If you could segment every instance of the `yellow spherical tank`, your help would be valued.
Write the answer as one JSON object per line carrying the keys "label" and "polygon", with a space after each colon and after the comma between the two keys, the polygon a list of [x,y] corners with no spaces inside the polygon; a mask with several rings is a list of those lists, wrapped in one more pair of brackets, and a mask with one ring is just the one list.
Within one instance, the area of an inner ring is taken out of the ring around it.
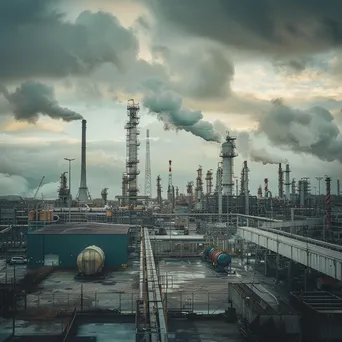
{"label": "yellow spherical tank", "polygon": [[84,275],[90,276],[91,275],[95,275],[101,272],[104,265],[105,257],[105,255],[102,249],[94,245],[86,248],[78,255],[77,262],[78,271]]}

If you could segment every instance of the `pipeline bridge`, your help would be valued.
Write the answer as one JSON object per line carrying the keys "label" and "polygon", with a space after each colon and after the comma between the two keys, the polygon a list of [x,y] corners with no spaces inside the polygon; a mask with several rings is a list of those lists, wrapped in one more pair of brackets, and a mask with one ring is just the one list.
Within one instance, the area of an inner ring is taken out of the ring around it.
{"label": "pipeline bridge", "polygon": [[167,323],[167,314],[164,306],[159,279],[156,269],[153,253],[148,230],[147,228],[142,228],[140,256],[140,271],[139,298],[137,308],[137,342],[168,342]]}
{"label": "pipeline bridge", "polygon": [[320,272],[338,280],[342,281],[342,246],[337,245],[318,240],[297,235],[279,230],[279,223],[277,223],[278,229],[266,227],[237,227],[237,235],[246,241],[254,243],[264,248],[274,252],[296,262]]}

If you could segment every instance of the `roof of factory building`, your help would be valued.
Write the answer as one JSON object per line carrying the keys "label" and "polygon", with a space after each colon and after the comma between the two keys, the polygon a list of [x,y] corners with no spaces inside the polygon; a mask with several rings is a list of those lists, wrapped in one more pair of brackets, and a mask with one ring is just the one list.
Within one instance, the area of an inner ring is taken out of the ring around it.
{"label": "roof of factory building", "polygon": [[31,234],[91,234],[116,235],[127,234],[131,225],[118,224],[114,224],[100,223],[90,222],[92,223],[75,223],[55,224],[51,224],[36,230]]}

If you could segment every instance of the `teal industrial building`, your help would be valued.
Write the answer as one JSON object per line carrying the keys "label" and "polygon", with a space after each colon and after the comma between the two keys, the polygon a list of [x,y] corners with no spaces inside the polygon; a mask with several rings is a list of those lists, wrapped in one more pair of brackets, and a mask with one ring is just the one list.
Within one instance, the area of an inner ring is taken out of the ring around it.
{"label": "teal industrial building", "polygon": [[101,248],[105,255],[105,259],[104,268],[118,268],[127,265],[129,252],[128,247],[130,243],[130,226],[126,225],[97,223],[67,223],[65,224],[51,224],[36,230],[29,233],[27,239],[28,267],[33,268],[44,266],[51,266],[71,268],[76,268],[77,264],[77,257],[86,247],[94,245]]}

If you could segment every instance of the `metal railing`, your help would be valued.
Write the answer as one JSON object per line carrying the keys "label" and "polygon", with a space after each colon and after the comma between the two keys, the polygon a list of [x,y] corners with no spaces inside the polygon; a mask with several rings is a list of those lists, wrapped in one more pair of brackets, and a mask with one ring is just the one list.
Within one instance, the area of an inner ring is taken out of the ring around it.
{"label": "metal railing", "polygon": [[[128,293],[118,292],[113,293],[109,292],[85,292],[82,294],[69,293],[61,294],[48,293],[42,294],[27,294],[26,299],[19,300],[17,306],[18,311],[30,310],[43,312],[47,315],[62,311],[72,311],[76,309],[79,312],[86,312],[104,310],[117,311],[124,314],[134,314],[136,311],[136,303],[139,297],[139,292]],[[161,301],[165,305],[166,311],[179,311],[194,312],[208,314],[213,314],[222,312],[228,308],[228,292],[214,292],[207,290],[178,292],[176,285],[175,288],[164,289],[162,294]]]}

